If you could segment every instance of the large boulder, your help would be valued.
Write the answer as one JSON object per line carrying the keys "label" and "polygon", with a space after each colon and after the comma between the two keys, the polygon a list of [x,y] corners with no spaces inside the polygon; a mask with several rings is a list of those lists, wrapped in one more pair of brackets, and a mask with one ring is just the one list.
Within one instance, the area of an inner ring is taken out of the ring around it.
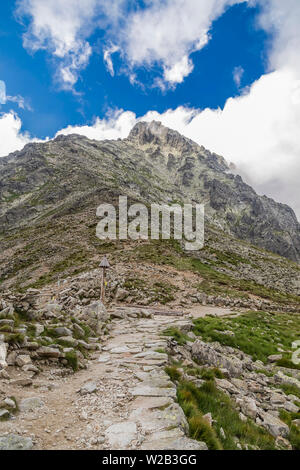
{"label": "large boulder", "polygon": [[266,428],[270,434],[276,438],[280,436],[284,438],[288,437],[289,433],[289,429],[288,425],[283,422],[278,418],[270,413],[260,413],[260,417],[261,417],[263,421],[262,426]]}
{"label": "large boulder", "polygon": [[202,364],[225,369],[229,372],[230,376],[234,377],[238,377],[242,374],[243,370],[243,362],[237,358],[225,354],[220,352],[216,351],[214,347],[199,340],[193,343],[191,352],[192,358]]}

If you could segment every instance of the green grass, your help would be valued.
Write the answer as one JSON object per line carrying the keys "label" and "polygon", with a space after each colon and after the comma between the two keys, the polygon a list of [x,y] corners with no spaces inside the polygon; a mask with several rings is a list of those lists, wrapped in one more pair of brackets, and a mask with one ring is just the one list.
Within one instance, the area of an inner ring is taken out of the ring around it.
{"label": "green grass", "polygon": [[280,387],[284,392],[287,395],[293,395],[300,399],[300,390],[296,385],[288,384],[281,384]]}
{"label": "green grass", "polygon": [[[292,342],[300,338],[300,316],[289,314],[271,314],[263,312],[250,312],[233,318],[221,317],[223,318],[210,317],[200,318],[194,321],[194,333],[201,336],[204,341],[208,342],[217,341],[224,345],[230,346],[238,349],[252,356],[253,360],[260,360],[266,364],[269,355],[278,354],[278,344],[283,349],[285,359],[284,364],[290,366],[291,348]],[[234,336],[223,335],[221,331],[230,330],[234,332]]]}
{"label": "green grass", "polygon": [[[153,241],[139,245],[131,256],[137,260],[163,265],[170,265],[181,271],[190,271],[200,275],[204,279],[204,283],[199,285],[199,290],[208,293],[213,293],[214,289],[217,293],[223,293],[228,296],[246,298],[251,293],[265,299],[271,300],[280,304],[297,303],[299,304],[300,300],[299,296],[276,290],[257,283],[253,281],[239,278],[235,278],[217,270],[221,267],[227,267],[228,263],[236,267],[239,263],[249,264],[247,260],[234,253],[218,251],[206,248],[216,253],[217,262],[209,260],[205,263],[201,260],[192,256],[188,256],[183,253],[179,243],[173,240],[165,241]],[[203,290],[201,288],[202,284]]]}
{"label": "green grass", "polygon": [[67,360],[69,367],[71,367],[75,373],[79,369],[78,362],[78,358],[75,351],[71,351],[65,354],[65,359]]}
{"label": "green grass", "polygon": [[299,427],[291,423],[295,419],[300,419],[300,413],[290,413],[284,410],[280,410],[280,419],[286,423],[289,427],[290,429],[289,440],[293,448],[293,450],[300,450],[300,431]]}
{"label": "green grass", "polygon": [[168,374],[172,381],[177,381],[181,379],[181,373],[179,372],[177,367],[173,366],[169,366],[165,368],[165,372]]}
{"label": "green grass", "polygon": [[[243,422],[239,417],[239,415],[229,397],[217,389],[213,381],[209,379],[202,387],[198,388],[193,384],[185,381],[181,381],[177,390],[177,398],[187,417],[190,429],[190,437],[197,440],[206,442],[210,450],[238,450],[236,439],[238,440],[242,448],[249,448],[265,450],[275,449],[274,438],[263,429],[258,427],[252,421]],[[202,416],[211,412],[214,422],[211,428]],[[225,438],[221,436],[220,427],[225,431]]]}

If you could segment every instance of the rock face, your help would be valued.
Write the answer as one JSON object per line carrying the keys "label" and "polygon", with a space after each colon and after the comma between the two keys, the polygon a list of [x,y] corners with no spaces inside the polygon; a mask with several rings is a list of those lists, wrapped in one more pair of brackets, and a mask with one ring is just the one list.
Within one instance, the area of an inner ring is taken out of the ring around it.
{"label": "rock face", "polygon": [[230,375],[234,377],[238,377],[242,374],[244,366],[242,362],[237,358],[233,356],[232,358],[229,356],[217,351],[214,347],[208,344],[198,340],[193,343],[192,348],[192,357],[198,361],[202,364],[208,364],[212,366],[225,369],[229,371]]}
{"label": "rock face", "polygon": [[300,261],[300,226],[292,209],[264,196],[260,196],[238,176],[232,174],[225,160],[179,134],[163,126],[158,122],[146,123],[140,122],[133,129],[127,139],[115,141],[93,141],[77,135],[61,136],[52,141],[26,145],[22,151],[14,153],[0,160],[0,226],[3,231],[13,228],[19,228],[33,222],[36,223],[50,211],[58,215],[93,205],[106,195],[111,200],[113,194],[123,194],[145,202],[189,201],[193,199],[199,202],[206,201],[206,219],[213,224],[216,220],[220,228],[240,239],[245,240],[296,261]]}

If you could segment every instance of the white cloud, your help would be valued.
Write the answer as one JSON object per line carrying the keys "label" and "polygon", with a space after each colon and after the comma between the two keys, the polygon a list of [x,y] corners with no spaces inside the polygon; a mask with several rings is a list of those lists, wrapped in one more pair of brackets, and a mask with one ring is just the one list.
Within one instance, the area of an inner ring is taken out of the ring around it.
{"label": "white cloud", "polygon": [[24,109],[30,110],[31,111],[32,109],[25,99],[21,96],[20,95],[14,96],[10,96],[6,94],[6,83],[2,80],[0,80],[0,105],[4,105],[8,102],[12,102],[17,104],[19,108]]}
{"label": "white cloud", "polygon": [[113,113],[109,117],[102,119],[96,117],[94,124],[90,126],[69,126],[65,129],[59,131],[57,135],[63,134],[65,135],[76,134],[83,135],[91,139],[100,140],[124,138],[127,137],[130,131],[136,122],[136,115],[129,111],[118,110]]}
{"label": "white cloud", "polygon": [[244,75],[244,71],[243,67],[239,66],[238,66],[234,68],[233,73],[233,78],[235,83],[238,88],[240,87],[243,75]]}
{"label": "white cloud", "polygon": [[[173,86],[177,83],[181,83],[186,76],[193,71],[193,63],[189,56],[194,52],[203,48],[210,40],[209,31],[213,21],[223,14],[225,8],[248,0],[149,0],[146,8],[130,15],[124,29],[120,31],[119,41],[130,68],[145,66],[150,67],[154,64],[162,64],[164,83]],[[157,83],[162,83],[161,79]]]}
{"label": "white cloud", "polygon": [[[300,172],[300,139],[299,135],[300,121],[300,32],[299,28],[300,12],[300,0],[249,0],[249,6],[260,3],[262,10],[259,20],[260,27],[274,33],[269,52],[269,73],[265,74],[250,87],[241,91],[241,96],[229,99],[223,109],[213,110],[209,109],[198,110],[181,107],[161,114],[150,110],[142,119],[156,119],[175,129],[211,150],[217,152],[236,164],[238,169],[257,190],[292,205],[300,217],[300,187],[298,179]],[[135,67],[159,63],[166,74],[164,84],[180,82],[181,77],[187,74],[191,66],[190,54],[207,43],[209,30],[212,21],[223,12],[225,7],[238,2],[234,1],[212,0],[207,1],[189,0],[147,0],[147,9],[131,15],[114,44],[119,45],[129,65],[133,84],[136,80]],[[136,121],[134,113],[121,111],[104,120],[97,118],[92,126],[69,127],[59,133],[80,133],[95,139],[113,139],[126,136]],[[73,42],[66,37],[61,45],[58,38],[58,52]],[[16,145],[20,144],[20,127],[15,133]],[[81,25],[71,37],[80,38]],[[113,12],[118,24],[119,7]],[[47,35],[41,39],[44,46]],[[242,79],[236,76],[237,83]],[[12,123],[17,124],[14,117]]]}
{"label": "white cloud", "polygon": [[19,0],[18,5],[17,14],[19,18],[29,17],[30,21],[28,29],[23,38],[24,47],[34,52],[40,49],[44,49],[50,52],[58,61],[57,78],[67,87],[71,88],[77,80],[78,74],[88,63],[92,51],[90,46],[86,39],[94,29],[93,21],[95,16],[98,0],[51,0],[42,1],[38,0]]}
{"label": "white cloud", "polygon": [[194,67],[193,63],[187,56],[183,56],[182,59],[169,68],[167,66],[164,70],[164,77],[165,81],[173,85],[183,82],[185,77],[186,77],[193,71]]}
{"label": "white cloud", "polygon": [[[78,78],[80,72],[88,65],[92,50],[88,39],[97,28],[105,30],[105,37],[103,41],[104,60],[110,74],[114,76],[114,71],[111,54],[120,49],[127,67],[128,76],[133,77],[135,68],[161,66],[160,82],[173,87],[193,71],[193,65],[190,54],[204,47],[209,41],[209,31],[213,22],[230,6],[248,0],[149,0],[145,2],[145,8],[141,9],[129,0],[57,0],[18,0],[17,16],[21,19],[29,17],[29,26],[23,37],[24,47],[34,52],[40,49],[47,50],[56,61],[57,68],[56,77],[64,88],[72,89]],[[105,41],[115,46],[105,45]]]}
{"label": "white cloud", "polygon": [[138,120],[159,120],[165,125],[178,131],[189,138],[211,150],[226,157],[229,162],[233,162],[245,179],[259,191],[293,206],[300,216],[300,189],[299,185],[300,163],[300,141],[299,136],[300,114],[300,83],[293,71],[288,68],[283,69],[265,75],[251,86],[248,92],[236,98],[230,98],[222,109],[213,110],[209,109],[201,110],[180,107],[174,110],[168,110],[161,114],[155,111],[150,111],[144,116],[137,119],[134,113],[120,111],[107,120],[97,119],[93,126],[70,127],[58,133],[79,133],[95,140],[124,138]]}
{"label": "white cloud", "polygon": [[0,80],[0,105],[6,103],[6,85],[4,81]]}
{"label": "white cloud", "polygon": [[29,134],[21,132],[21,128],[22,124],[21,121],[17,115],[11,111],[11,112],[4,114],[0,114],[0,140],[1,144],[0,151],[0,157],[6,156],[11,152],[13,152],[17,150],[21,150],[24,146],[26,144],[31,140]]}

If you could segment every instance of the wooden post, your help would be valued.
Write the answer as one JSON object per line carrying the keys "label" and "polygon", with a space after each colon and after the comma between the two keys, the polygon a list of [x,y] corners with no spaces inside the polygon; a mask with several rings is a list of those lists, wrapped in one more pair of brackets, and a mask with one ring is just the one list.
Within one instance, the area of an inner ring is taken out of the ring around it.
{"label": "wooden post", "polygon": [[102,269],[102,273],[101,288],[101,300],[104,304],[105,294],[105,286],[106,272],[106,268],[103,267]]}

